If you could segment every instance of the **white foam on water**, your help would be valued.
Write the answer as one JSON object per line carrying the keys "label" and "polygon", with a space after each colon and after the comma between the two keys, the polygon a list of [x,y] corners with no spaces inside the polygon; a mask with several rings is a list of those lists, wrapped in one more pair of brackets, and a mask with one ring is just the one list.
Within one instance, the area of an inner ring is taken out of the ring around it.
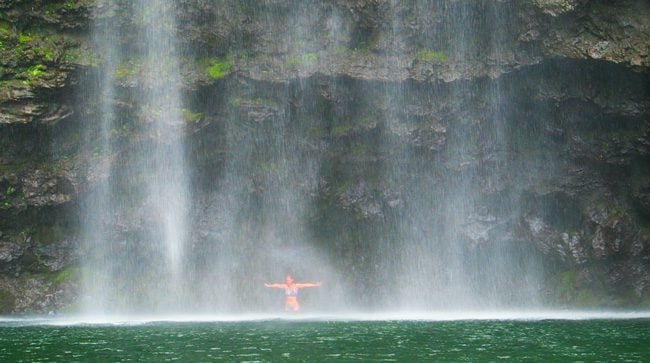
{"label": "white foam on water", "polygon": [[440,322],[453,321],[505,321],[580,320],[607,320],[650,319],[650,310],[628,311],[555,310],[540,310],[538,311],[446,311],[404,312],[399,311],[370,313],[303,314],[290,314],[286,313],[274,314],[214,314],[194,315],[190,314],[168,315],[72,315],[66,316],[0,317],[0,325],[22,326],[39,325],[66,326],[89,325],[135,326],[144,324],[167,323],[224,323],[281,321],[314,322],[408,321]]}

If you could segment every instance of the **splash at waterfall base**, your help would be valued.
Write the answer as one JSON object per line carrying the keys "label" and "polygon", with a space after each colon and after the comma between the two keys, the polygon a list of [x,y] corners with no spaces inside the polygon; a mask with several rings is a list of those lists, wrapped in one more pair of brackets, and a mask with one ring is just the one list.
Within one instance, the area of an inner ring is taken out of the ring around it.
{"label": "splash at waterfall base", "polygon": [[89,314],[268,313],[282,309],[261,284],[290,270],[301,278],[328,281],[327,291],[309,291],[302,307],[310,312],[496,310],[546,307],[647,308],[650,303],[648,109],[647,5],[641,1],[572,3],[565,8],[544,1],[282,2],[176,2],[152,9],[149,2],[75,2],[34,10],[19,2],[3,2],[0,23],[2,60],[0,156],[0,312],[85,311]]}

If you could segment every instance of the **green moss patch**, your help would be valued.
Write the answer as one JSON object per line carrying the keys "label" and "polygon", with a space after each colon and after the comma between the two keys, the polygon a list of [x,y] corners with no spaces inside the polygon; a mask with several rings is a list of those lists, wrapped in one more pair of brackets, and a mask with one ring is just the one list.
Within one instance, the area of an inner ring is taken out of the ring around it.
{"label": "green moss patch", "polygon": [[185,108],[181,108],[181,114],[183,118],[186,122],[194,122],[198,121],[203,117],[203,113],[199,112],[193,112]]}
{"label": "green moss patch", "polygon": [[0,37],[3,37],[8,36],[10,32],[8,24],[4,22],[0,22]]}
{"label": "green moss patch", "polygon": [[318,60],[318,56],[317,53],[311,52],[310,52],[303,55],[302,58],[304,62],[314,62]]}
{"label": "green moss patch", "polygon": [[334,126],[331,130],[331,135],[335,137],[339,137],[344,136],[349,133],[353,130],[354,125],[350,123],[351,124],[342,124]]}
{"label": "green moss patch", "polygon": [[79,267],[67,267],[55,273],[50,276],[50,281],[55,284],[58,284],[73,280],[77,278],[79,274]]}
{"label": "green moss patch", "polygon": [[231,59],[214,58],[207,60],[207,65],[205,68],[205,72],[208,77],[214,80],[220,79],[226,76],[230,73],[233,64]]}
{"label": "green moss patch", "polygon": [[64,50],[62,58],[64,62],[81,65],[93,67],[97,67],[100,62],[99,55],[90,50],[82,47],[72,47]]}
{"label": "green moss patch", "polygon": [[17,40],[20,44],[24,44],[29,43],[35,41],[35,39],[33,36],[25,34],[19,34],[17,38]]}
{"label": "green moss patch", "polygon": [[422,48],[417,51],[416,55],[416,59],[420,61],[427,62],[437,61],[442,63],[446,62],[447,58],[445,53],[441,51],[437,51],[426,48]]}
{"label": "green moss patch", "polygon": [[229,103],[234,107],[247,106],[256,106],[260,107],[262,106],[275,107],[278,105],[272,99],[260,98],[251,98],[233,97],[229,99]]}
{"label": "green moss patch", "polygon": [[319,58],[317,53],[313,52],[308,52],[303,54],[290,57],[286,60],[286,66],[289,68],[297,68],[302,65],[308,65],[317,62]]}
{"label": "green moss patch", "polygon": [[133,59],[128,60],[128,61],[121,63],[117,66],[115,70],[114,75],[116,79],[120,80],[132,77],[136,75],[141,72],[143,66],[141,62]]}

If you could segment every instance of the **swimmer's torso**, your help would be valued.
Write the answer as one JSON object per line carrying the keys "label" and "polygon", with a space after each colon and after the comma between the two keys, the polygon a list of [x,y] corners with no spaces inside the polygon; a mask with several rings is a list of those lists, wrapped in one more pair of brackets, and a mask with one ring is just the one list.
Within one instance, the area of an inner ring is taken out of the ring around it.
{"label": "swimmer's torso", "polygon": [[285,296],[290,297],[297,297],[298,291],[298,289],[294,286],[287,286],[285,289]]}

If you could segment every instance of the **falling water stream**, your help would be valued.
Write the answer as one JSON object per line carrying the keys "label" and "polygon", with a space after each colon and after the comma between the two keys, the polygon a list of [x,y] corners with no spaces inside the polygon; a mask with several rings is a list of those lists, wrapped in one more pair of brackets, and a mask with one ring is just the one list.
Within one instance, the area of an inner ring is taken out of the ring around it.
{"label": "falling water stream", "polygon": [[[181,113],[178,72],[179,55],[175,43],[175,19],[171,3],[163,1],[141,1],[133,4],[133,17],[142,24],[138,33],[132,36],[136,44],[125,44],[124,34],[115,34],[119,26],[106,21],[97,21],[93,31],[95,45],[102,57],[97,86],[88,91],[96,97],[99,104],[99,133],[91,134],[88,147],[97,148],[96,157],[102,161],[97,171],[106,177],[95,189],[84,206],[84,237],[92,259],[85,261],[84,291],[87,309],[94,313],[138,309],[176,311],[184,306],[183,294],[188,208],[188,173],[185,160],[184,125]],[[136,138],[128,150],[119,155],[113,145],[116,136],[127,122],[118,118],[117,107],[129,107],[137,118],[132,131]],[[126,76],[128,72],[139,72],[141,83],[137,85],[139,93],[129,95],[130,105],[119,104],[116,100],[117,80]],[[142,229],[136,236],[119,235],[119,229],[128,220],[138,219]],[[127,192],[115,185],[118,179],[134,189]],[[131,212],[136,208],[146,211],[146,215],[135,215]]]}
{"label": "falling water stream", "polygon": [[[83,301],[88,313],[232,313],[277,311],[282,296],[263,289],[263,283],[280,280],[289,272],[302,280],[326,282],[304,296],[314,311],[385,310],[415,311],[481,309],[540,308],[544,268],[530,243],[519,241],[512,234],[527,180],[513,180],[511,171],[538,163],[533,156],[520,155],[516,143],[531,138],[513,110],[513,80],[503,80],[511,55],[504,48],[511,14],[507,3],[482,1],[412,2],[412,14],[390,13],[380,29],[369,35],[345,23],[349,15],[331,4],[291,6],[291,23],[278,26],[274,12],[288,9],[265,2],[246,6],[252,23],[261,29],[273,28],[274,41],[263,51],[284,56],[291,77],[281,82],[264,82],[233,72],[229,81],[213,82],[201,97],[205,119],[214,120],[215,137],[200,147],[218,150],[220,162],[207,165],[215,171],[199,170],[188,157],[188,140],[201,138],[187,133],[183,112],[189,102],[183,99],[181,65],[202,52],[177,41],[176,5],[169,1],[134,1],[129,16],[103,17],[100,6],[93,27],[93,42],[101,57],[95,81],[84,93],[98,105],[86,133],[86,150],[96,161],[88,171],[92,187],[82,207],[84,248]],[[322,39],[336,52],[362,60],[371,42],[393,45],[385,57],[376,55],[377,69],[389,69],[410,41],[418,45],[413,67],[428,62],[447,67],[449,79],[422,82],[379,76],[373,82],[341,76],[343,69],[329,69],[305,77],[320,61],[313,39]],[[420,40],[407,39],[405,28],[412,21],[426,23],[432,13],[448,17],[443,34],[422,34]],[[344,238],[333,233],[319,221],[337,221],[349,227]],[[327,216],[319,208],[328,203],[340,206],[347,217]],[[312,24],[328,18],[323,35]],[[192,173],[211,177],[200,186]],[[544,163],[548,171],[555,167],[552,160]],[[223,53],[218,56],[232,60],[235,55]],[[361,115],[362,105],[373,114]],[[530,180],[539,177],[531,169]]]}

